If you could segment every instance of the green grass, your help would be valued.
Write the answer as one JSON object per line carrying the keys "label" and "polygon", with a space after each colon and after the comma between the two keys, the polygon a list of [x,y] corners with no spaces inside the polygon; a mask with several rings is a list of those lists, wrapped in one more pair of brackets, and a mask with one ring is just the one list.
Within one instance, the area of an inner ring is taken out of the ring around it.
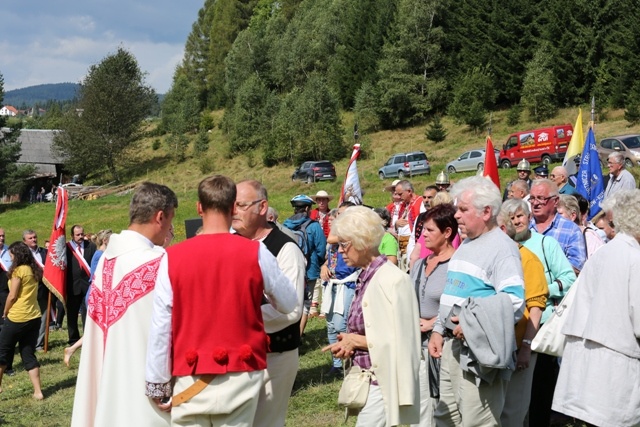
{"label": "green grass", "polygon": [[[50,350],[46,353],[36,353],[41,366],[41,377],[43,392],[45,396],[44,401],[36,401],[31,397],[33,389],[27,373],[22,367],[21,357],[17,353],[13,364],[17,375],[10,377],[5,375],[2,382],[3,392],[0,396],[0,426],[22,426],[37,427],[70,425],[76,378],[81,350],[76,353],[72,359],[70,369],[63,364],[63,351],[68,337],[66,329],[50,333]],[[309,321],[301,351],[300,365],[290,403],[287,421],[287,425],[294,426],[305,425],[311,427],[341,426],[344,412],[337,406],[337,398],[340,382],[324,376],[331,366],[331,356],[320,351],[326,340],[326,322],[316,318]],[[350,419],[346,426],[354,426],[354,420]]]}

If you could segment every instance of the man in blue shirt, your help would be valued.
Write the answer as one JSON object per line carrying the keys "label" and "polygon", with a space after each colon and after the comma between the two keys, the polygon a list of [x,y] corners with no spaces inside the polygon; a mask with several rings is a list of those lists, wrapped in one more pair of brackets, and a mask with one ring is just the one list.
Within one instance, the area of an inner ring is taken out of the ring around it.
{"label": "man in blue shirt", "polygon": [[558,241],[569,261],[577,274],[582,268],[586,259],[586,247],[584,238],[580,229],[576,224],[564,218],[557,213],[558,195],[558,188],[555,183],[547,179],[541,179],[533,181],[529,199],[532,209],[532,217],[530,221],[529,228],[541,234],[553,237]]}

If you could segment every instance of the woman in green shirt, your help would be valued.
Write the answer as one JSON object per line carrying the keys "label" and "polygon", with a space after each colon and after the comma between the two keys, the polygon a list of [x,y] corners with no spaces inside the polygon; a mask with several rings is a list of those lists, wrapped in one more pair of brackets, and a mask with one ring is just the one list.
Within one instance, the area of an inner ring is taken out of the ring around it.
{"label": "woman in green shirt", "polygon": [[9,246],[9,251],[12,261],[12,265],[8,272],[10,292],[5,305],[3,314],[4,326],[0,334],[0,394],[2,390],[1,385],[9,354],[14,351],[16,344],[18,344],[23,364],[28,373],[34,388],[34,399],[43,400],[39,372],[39,364],[35,356],[35,349],[39,331],[41,315],[37,300],[38,285],[42,278],[42,270],[33,257],[30,250],[24,242],[15,242]]}

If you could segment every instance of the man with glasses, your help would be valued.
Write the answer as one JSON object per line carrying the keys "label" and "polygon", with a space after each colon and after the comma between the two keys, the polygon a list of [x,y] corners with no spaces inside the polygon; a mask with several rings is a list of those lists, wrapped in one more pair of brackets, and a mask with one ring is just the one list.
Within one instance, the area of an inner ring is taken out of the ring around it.
{"label": "man with glasses", "polygon": [[532,217],[530,221],[529,228],[541,234],[552,237],[559,242],[564,252],[576,273],[580,271],[586,259],[586,245],[580,228],[574,223],[564,218],[557,212],[558,196],[558,189],[555,183],[547,179],[533,180],[529,201],[532,208]]}
{"label": "man with glasses", "polygon": [[606,198],[623,189],[635,189],[636,187],[635,179],[631,173],[625,169],[625,159],[622,153],[618,152],[613,152],[608,155],[607,165],[609,169],[609,179],[605,191],[605,198]]}
{"label": "man with glasses", "polygon": [[[248,239],[261,241],[277,260],[278,265],[285,275],[295,286],[298,299],[297,307],[290,314],[281,314],[264,298],[261,307],[265,330],[269,337],[270,344],[267,355],[267,368],[264,372],[264,383],[260,390],[254,423],[254,427],[285,425],[288,403],[294,383],[299,364],[300,328],[305,288],[305,258],[295,241],[283,232],[273,223],[268,223],[268,193],[263,184],[254,180],[247,180],[236,183],[236,209],[233,215],[232,226],[236,233]],[[242,206],[249,206],[246,210]]]}

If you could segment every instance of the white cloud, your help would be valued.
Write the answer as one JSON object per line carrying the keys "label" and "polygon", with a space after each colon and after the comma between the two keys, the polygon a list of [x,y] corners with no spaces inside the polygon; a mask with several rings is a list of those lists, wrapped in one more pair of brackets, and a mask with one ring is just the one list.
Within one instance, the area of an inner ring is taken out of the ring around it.
{"label": "white cloud", "polygon": [[89,2],[78,0],[53,1],[49,0],[31,0],[28,9],[23,4],[3,2],[3,38],[0,42],[0,72],[4,76],[5,90],[9,90],[38,84],[80,81],[92,64],[96,64],[107,55],[115,52],[120,45],[135,55],[142,71],[148,73],[146,81],[160,93],[164,93],[169,89],[176,65],[181,61],[186,38],[204,0],[183,0],[179,2],[172,0],[138,0],[133,4],[127,0],[117,0]]}

